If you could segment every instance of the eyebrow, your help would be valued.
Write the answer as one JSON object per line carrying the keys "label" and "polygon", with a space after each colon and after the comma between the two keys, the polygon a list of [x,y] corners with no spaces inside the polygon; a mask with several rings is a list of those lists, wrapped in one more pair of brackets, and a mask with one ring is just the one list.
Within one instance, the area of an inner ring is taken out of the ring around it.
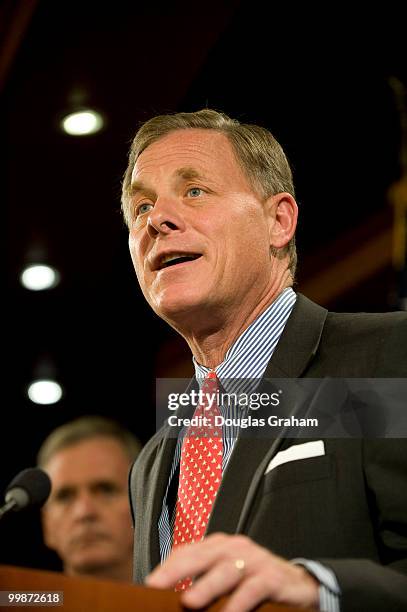
{"label": "eyebrow", "polygon": [[178,169],[177,170],[175,174],[177,178],[181,178],[185,180],[196,179],[201,179],[205,178],[194,168],[192,167],[182,167]]}
{"label": "eyebrow", "polygon": [[116,482],[114,478],[106,477],[92,480],[88,482],[83,485],[73,484],[62,485],[61,487],[55,489],[54,493],[55,497],[62,494],[63,495],[76,493],[82,486],[84,486],[89,489],[92,490],[107,486],[112,487],[119,489],[120,487],[120,483]]}
{"label": "eyebrow", "polygon": [[154,195],[154,194],[153,190],[148,188],[142,181],[135,181],[130,185],[129,192],[129,196],[132,197],[141,193],[142,193],[150,197]]}
{"label": "eyebrow", "polygon": [[[205,177],[201,174],[193,167],[186,166],[177,169],[174,174],[176,179],[189,180],[203,180]],[[129,192],[129,196],[132,197],[141,193],[145,194],[147,196],[152,197],[155,192],[141,181],[136,180],[130,185]]]}

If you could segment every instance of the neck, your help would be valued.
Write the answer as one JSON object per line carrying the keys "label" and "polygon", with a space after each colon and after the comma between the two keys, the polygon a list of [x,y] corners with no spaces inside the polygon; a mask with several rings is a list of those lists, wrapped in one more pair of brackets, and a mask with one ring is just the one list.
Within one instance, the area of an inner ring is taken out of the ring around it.
{"label": "neck", "polygon": [[209,368],[213,369],[223,362],[227,351],[243,332],[271,305],[284,289],[292,285],[292,279],[289,271],[285,270],[281,277],[276,279],[274,284],[267,289],[263,294],[259,295],[255,303],[250,301],[239,304],[239,310],[227,308],[217,309],[216,313],[205,313],[195,317],[194,326],[188,329],[175,328],[186,340],[197,362]]}
{"label": "neck", "polygon": [[66,567],[64,569],[64,573],[71,576],[88,577],[104,580],[111,580],[116,581],[131,582],[133,570],[132,565],[132,559],[130,559],[123,564],[104,566],[93,566],[78,568]]}

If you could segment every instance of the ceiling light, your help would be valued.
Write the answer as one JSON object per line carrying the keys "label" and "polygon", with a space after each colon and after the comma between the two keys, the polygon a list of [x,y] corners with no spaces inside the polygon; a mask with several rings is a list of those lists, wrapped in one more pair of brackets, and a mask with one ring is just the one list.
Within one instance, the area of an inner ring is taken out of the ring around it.
{"label": "ceiling light", "polygon": [[90,109],[72,113],[64,117],[61,123],[63,130],[68,134],[74,136],[80,136],[94,134],[101,130],[104,124],[102,116],[97,112]]}
{"label": "ceiling light", "polygon": [[35,264],[27,267],[22,273],[20,277],[21,284],[26,288],[30,290],[37,291],[53,288],[59,283],[60,276],[57,270],[47,265]]}
{"label": "ceiling light", "polygon": [[61,399],[63,393],[62,388],[56,381],[50,380],[38,380],[32,383],[31,383],[28,389],[28,396],[31,401],[35,403],[45,405],[49,404],[53,404],[57,402]]}

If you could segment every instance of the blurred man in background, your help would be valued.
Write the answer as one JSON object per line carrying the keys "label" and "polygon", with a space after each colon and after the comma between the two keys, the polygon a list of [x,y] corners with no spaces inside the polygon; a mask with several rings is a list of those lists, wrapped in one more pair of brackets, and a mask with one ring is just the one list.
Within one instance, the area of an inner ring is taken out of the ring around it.
{"label": "blurred man in background", "polygon": [[130,467],[142,447],[133,434],[114,421],[98,416],[89,416],[80,418],[55,429],[42,444],[38,454],[38,465],[48,473],[52,482],[52,491],[42,513],[44,538],[46,545],[57,553],[62,560],[64,572],[70,575],[86,575],[103,579],[130,581],[132,576],[133,533],[128,494],[128,475]]}

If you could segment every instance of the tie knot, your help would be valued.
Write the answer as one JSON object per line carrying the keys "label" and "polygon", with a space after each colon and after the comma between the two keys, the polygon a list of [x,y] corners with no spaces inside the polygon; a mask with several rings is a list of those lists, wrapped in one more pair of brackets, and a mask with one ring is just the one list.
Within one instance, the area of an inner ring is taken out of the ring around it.
{"label": "tie knot", "polygon": [[216,372],[212,370],[208,372],[206,376],[206,379],[216,379],[217,377]]}

